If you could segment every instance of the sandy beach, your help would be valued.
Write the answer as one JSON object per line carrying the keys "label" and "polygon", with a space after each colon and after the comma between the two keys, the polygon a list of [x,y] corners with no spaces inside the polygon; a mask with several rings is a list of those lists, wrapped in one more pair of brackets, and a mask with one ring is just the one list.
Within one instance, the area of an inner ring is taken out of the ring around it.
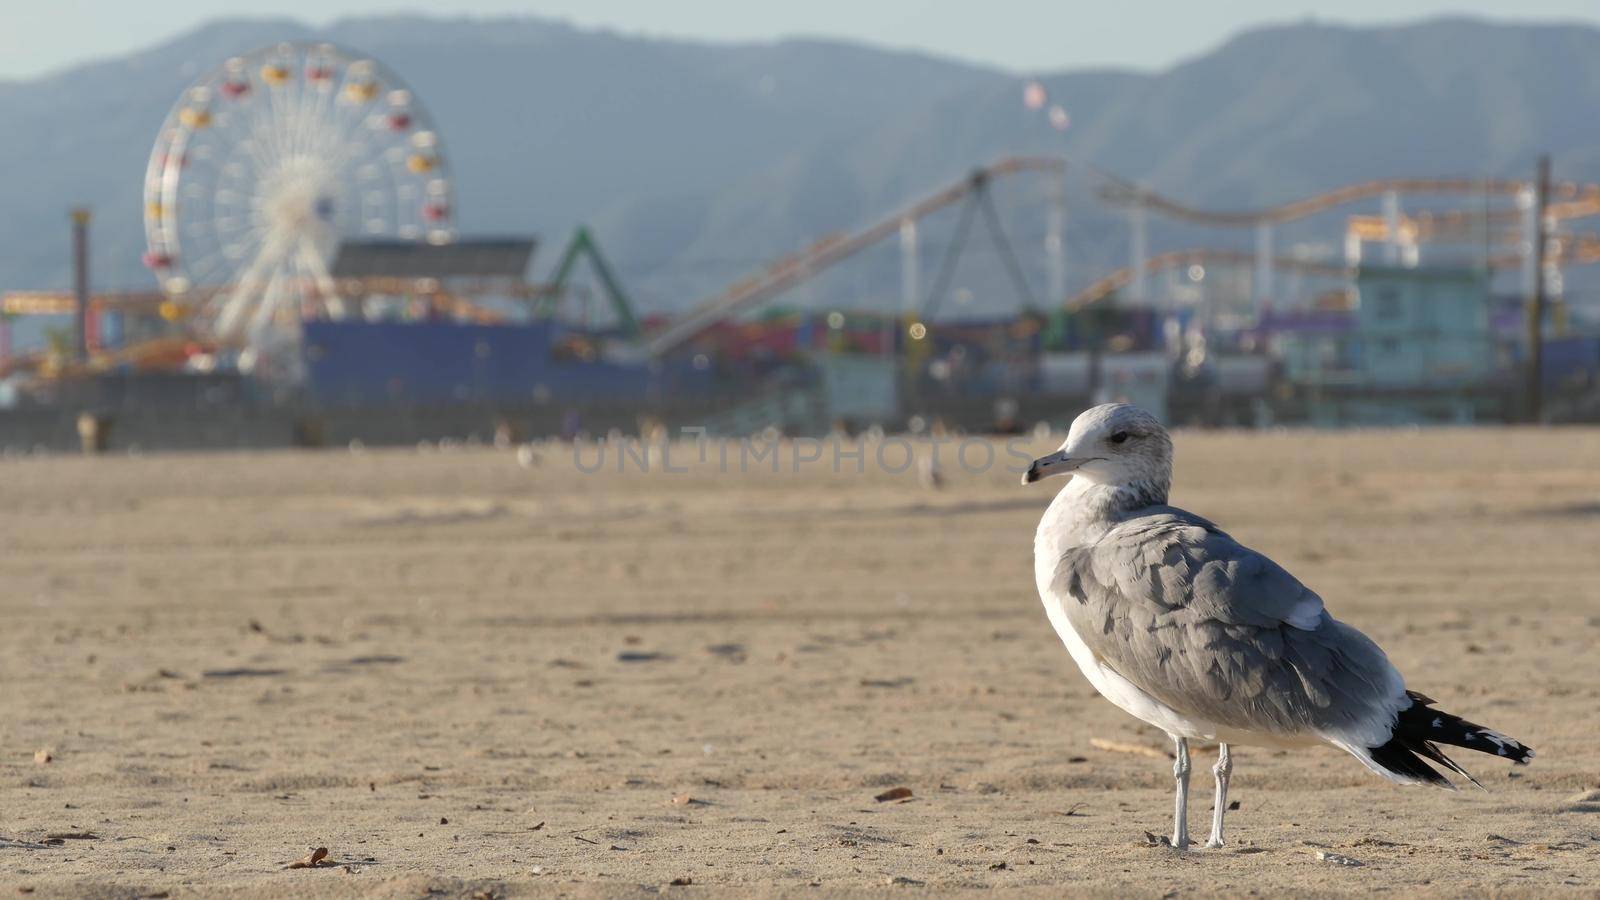
{"label": "sandy beach", "polygon": [[[906,473],[820,462],[743,472],[679,447],[672,472],[643,472],[552,444],[526,467],[511,452],[486,448],[0,460],[0,722],[0,894],[121,897],[779,895],[1008,889],[1019,895],[1220,893],[1595,894],[1600,884],[1600,430],[1444,430],[1260,434],[1179,432],[1175,499],[1277,559],[1388,651],[1412,686],[1450,711],[1526,740],[1539,758],[1522,770],[1467,751],[1455,754],[1488,788],[1450,793],[1389,785],[1337,751],[1236,751],[1229,849],[1179,854],[1146,838],[1170,827],[1171,769],[1165,738],[1096,697],[1049,627],[1032,584],[1031,533],[1058,482],[1020,487],[1002,448],[988,472],[946,458],[938,491]],[[1210,810],[1209,754],[1197,756],[1192,827],[1203,834]],[[284,868],[317,846],[331,865]]]}

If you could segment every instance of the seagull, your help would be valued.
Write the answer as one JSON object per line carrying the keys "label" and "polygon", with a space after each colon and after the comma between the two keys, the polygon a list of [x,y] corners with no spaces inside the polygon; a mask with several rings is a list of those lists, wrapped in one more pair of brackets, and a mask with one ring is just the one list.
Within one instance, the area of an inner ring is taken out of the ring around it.
{"label": "seagull", "polygon": [[1218,743],[1210,848],[1221,848],[1233,744],[1291,748],[1328,744],[1350,754],[1373,772],[1396,783],[1455,788],[1430,762],[1483,787],[1438,748],[1441,744],[1475,750],[1525,764],[1535,753],[1516,740],[1434,708],[1435,700],[1407,689],[1403,678],[1374,641],[1328,614],[1322,599],[1271,559],[1238,543],[1209,520],[1167,504],[1172,472],[1172,441],[1156,417],[1134,406],[1116,403],[1092,407],[1077,417],[1059,451],[1032,461],[1022,480],[1025,485],[1056,475],[1072,476],[1044,513],[1035,536],[1035,580],[1050,621],[1084,675],[1102,696],[1129,714],[1166,732],[1175,745],[1176,802],[1171,846],[1186,850],[1190,739]]}

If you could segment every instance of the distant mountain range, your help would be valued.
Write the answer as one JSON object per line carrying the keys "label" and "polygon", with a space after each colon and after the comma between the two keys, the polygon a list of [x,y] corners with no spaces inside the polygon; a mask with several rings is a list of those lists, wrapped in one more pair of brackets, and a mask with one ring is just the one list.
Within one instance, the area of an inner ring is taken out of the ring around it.
{"label": "distant mountain range", "polygon": [[[861,223],[994,158],[1008,154],[1066,153],[1196,205],[1237,208],[1281,202],[1352,181],[1394,175],[1528,176],[1540,151],[1551,151],[1562,177],[1600,180],[1600,29],[1570,24],[1514,25],[1452,19],[1381,29],[1298,23],[1250,31],[1191,61],[1160,72],[1070,70],[1036,76],[1072,119],[1064,134],[1021,101],[1026,76],[918,54],[819,40],[733,45],[638,38],[537,19],[354,18],[317,31],[291,21],[231,20],[212,23],[154,48],[33,80],[0,83],[0,288],[50,288],[68,284],[66,209],[80,202],[96,209],[94,279],[101,287],[141,287],[154,283],[141,266],[140,185],[150,146],[169,106],[189,81],[229,56],[284,40],[325,39],[369,53],[400,72],[430,109],[446,141],[457,179],[459,223],[464,233],[540,233],[542,268],[574,225],[589,222],[646,311],[679,309],[703,293],[825,233]],[[1086,195],[1074,197],[1069,240],[1075,284],[1120,260],[1123,232]],[[813,288],[825,296],[892,295],[898,266],[889,248]],[[1037,183],[1007,189],[1017,241],[1037,239],[1043,213]],[[923,264],[933,268],[942,238],[934,228]]]}

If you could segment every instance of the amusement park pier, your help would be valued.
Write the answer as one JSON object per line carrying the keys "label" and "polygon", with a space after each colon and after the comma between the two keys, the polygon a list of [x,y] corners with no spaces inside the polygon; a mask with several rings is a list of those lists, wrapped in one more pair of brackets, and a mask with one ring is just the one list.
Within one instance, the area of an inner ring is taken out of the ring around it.
{"label": "amusement park pier", "polygon": [[[94,210],[71,213],[74,291],[9,290],[0,295],[0,443],[8,452],[336,445],[635,433],[666,425],[725,435],[945,428],[972,432],[1017,430],[1102,399],[1128,398],[1181,423],[1216,426],[1407,424],[1600,420],[1600,307],[1588,302],[1600,253],[1600,185],[1564,181],[1546,165],[1519,181],[1399,173],[1251,210],[1203,210],[1062,154],[974,160],[970,170],[826,233],[698,299],[659,309],[638,309],[620,268],[586,227],[544,252],[539,236],[461,234],[448,144],[426,107],[396,72],[350,48],[311,43],[277,45],[222,61],[181,93],[158,130],[142,189],[149,284],[105,291],[87,283]],[[1120,264],[1085,263],[1069,223],[1078,218],[1114,235]],[[899,271],[893,289],[843,289],[854,266],[890,255]],[[1038,83],[1026,84],[1023,103],[1047,116]],[[36,320],[31,347],[15,339]]]}

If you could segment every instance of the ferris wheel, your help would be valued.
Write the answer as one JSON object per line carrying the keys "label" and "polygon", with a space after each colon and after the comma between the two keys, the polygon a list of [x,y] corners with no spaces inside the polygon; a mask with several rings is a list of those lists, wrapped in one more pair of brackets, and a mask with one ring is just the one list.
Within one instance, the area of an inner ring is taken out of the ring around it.
{"label": "ferris wheel", "polygon": [[143,259],[172,299],[202,308],[217,340],[259,349],[277,337],[294,336],[303,317],[347,315],[327,266],[341,238],[354,236],[385,237],[443,243],[452,240],[452,189],[443,146],[426,111],[396,75],[378,63],[327,44],[283,44],[231,59],[187,87],[163,123],[147,168],[144,191],[147,252]]}

